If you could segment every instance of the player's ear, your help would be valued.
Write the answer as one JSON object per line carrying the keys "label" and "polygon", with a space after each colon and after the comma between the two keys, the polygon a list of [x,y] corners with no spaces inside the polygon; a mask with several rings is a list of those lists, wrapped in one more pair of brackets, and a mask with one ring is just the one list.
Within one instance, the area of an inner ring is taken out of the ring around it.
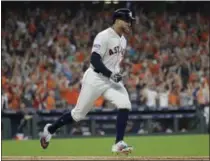
{"label": "player's ear", "polygon": [[118,19],[117,21],[117,25],[120,26],[121,26],[122,22],[122,20]]}
{"label": "player's ear", "polygon": [[116,19],[116,24],[119,25],[121,24],[121,20],[120,19]]}

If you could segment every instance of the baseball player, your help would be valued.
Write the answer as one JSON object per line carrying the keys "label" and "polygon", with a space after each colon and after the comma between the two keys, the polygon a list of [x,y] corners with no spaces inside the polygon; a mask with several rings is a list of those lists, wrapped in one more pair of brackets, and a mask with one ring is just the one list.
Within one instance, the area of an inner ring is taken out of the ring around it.
{"label": "baseball player", "polygon": [[91,56],[90,65],[86,72],[85,72],[81,82],[82,86],[78,100],[76,105],[74,109],[68,112],[63,114],[59,119],[52,124],[46,124],[43,131],[40,141],[42,148],[46,149],[48,146],[52,136],[56,131],[59,128],[66,124],[71,124],[79,121],[85,118],[86,114],[93,108],[94,102],[99,96],[102,96],[116,106],[118,110],[116,124],[116,138],[115,142],[112,147],[112,152],[117,153],[130,153],[133,149],[132,147],[127,145],[123,140],[128,118],[129,111],[131,110],[131,105],[128,94],[122,82],[122,75],[120,71],[120,63],[122,60],[125,53],[127,43],[125,37],[122,35],[131,32],[131,25],[133,20],[135,20],[130,9],[122,8],[115,11],[113,15],[113,25],[97,34],[95,38],[93,43]]}

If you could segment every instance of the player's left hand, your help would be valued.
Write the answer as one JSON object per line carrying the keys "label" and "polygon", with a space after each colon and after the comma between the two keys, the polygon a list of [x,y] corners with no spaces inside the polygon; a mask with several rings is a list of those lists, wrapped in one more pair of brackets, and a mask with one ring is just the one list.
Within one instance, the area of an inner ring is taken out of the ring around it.
{"label": "player's left hand", "polygon": [[123,76],[121,75],[123,74],[117,73],[115,74],[113,73],[110,78],[116,83],[120,82],[121,81]]}

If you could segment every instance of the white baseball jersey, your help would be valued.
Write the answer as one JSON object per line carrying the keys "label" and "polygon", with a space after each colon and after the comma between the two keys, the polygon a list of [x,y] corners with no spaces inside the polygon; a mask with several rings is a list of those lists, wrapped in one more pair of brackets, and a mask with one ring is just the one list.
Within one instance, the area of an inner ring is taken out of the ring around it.
{"label": "white baseball jersey", "polygon": [[[117,83],[113,83],[110,79],[94,71],[94,67],[91,65],[86,71],[82,79],[82,86],[79,97],[77,103],[75,107],[71,112],[72,117],[76,121],[83,119],[86,115],[94,106],[94,102],[98,97],[103,96],[107,100],[120,109],[127,109],[131,110],[131,103],[129,99],[129,96],[122,82]],[[120,72],[120,63],[122,60],[125,53],[126,45],[126,40],[124,36],[120,36],[111,28],[109,28],[99,33],[98,33],[94,40],[93,44],[92,51],[101,55],[102,61],[107,68],[114,73]]]}
{"label": "white baseball jersey", "polygon": [[[116,73],[120,72],[120,64],[122,60],[125,53],[127,43],[125,37],[123,36],[120,37],[111,27],[107,29],[102,31],[103,32],[98,33],[94,40],[92,50],[92,52],[96,52],[96,53],[100,54],[103,63],[108,69],[114,73]],[[93,68],[92,64],[91,67]]]}

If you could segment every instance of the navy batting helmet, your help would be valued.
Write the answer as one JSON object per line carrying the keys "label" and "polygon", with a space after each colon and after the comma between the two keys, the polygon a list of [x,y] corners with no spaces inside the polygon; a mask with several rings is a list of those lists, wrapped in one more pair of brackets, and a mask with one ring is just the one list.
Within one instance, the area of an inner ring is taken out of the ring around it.
{"label": "navy batting helmet", "polygon": [[135,18],[133,16],[132,11],[126,8],[122,8],[118,9],[114,12],[113,17],[113,24],[117,18],[118,19],[123,20],[127,22],[131,22],[135,20]]}

